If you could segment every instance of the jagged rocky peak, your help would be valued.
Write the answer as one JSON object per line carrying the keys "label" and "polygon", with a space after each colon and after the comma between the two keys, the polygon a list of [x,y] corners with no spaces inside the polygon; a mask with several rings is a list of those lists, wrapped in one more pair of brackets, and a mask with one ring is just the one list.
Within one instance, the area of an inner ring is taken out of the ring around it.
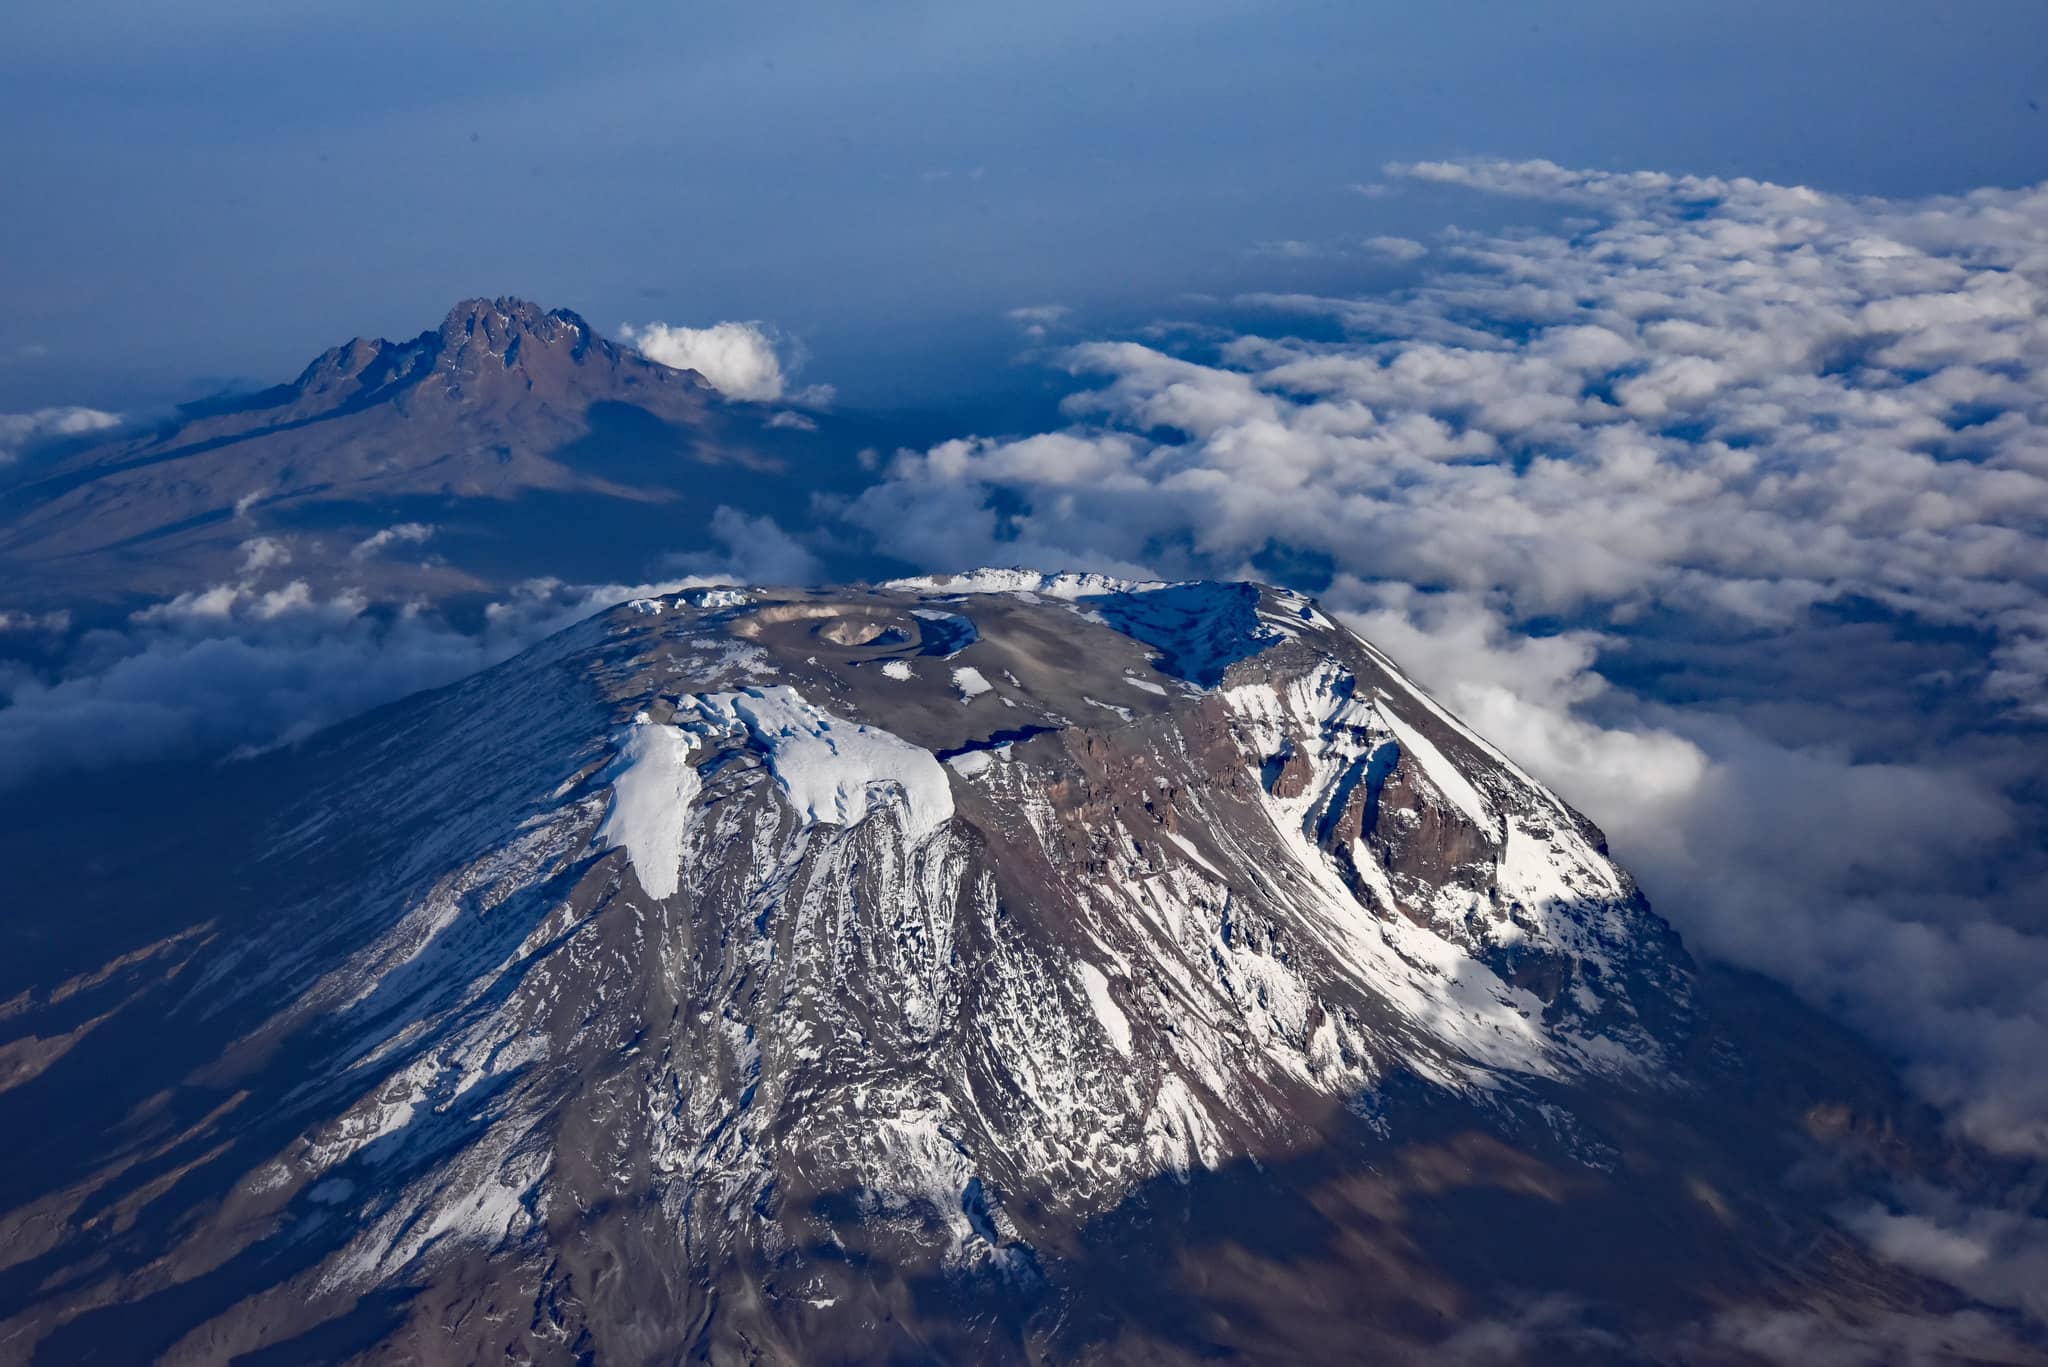
{"label": "jagged rocky peak", "polygon": [[378,338],[358,337],[325,352],[307,366],[292,387],[302,399],[355,400],[366,391],[388,386],[395,381],[415,379],[424,371],[429,352],[422,338],[401,344]]}
{"label": "jagged rocky peak", "polygon": [[[437,326],[402,341],[358,337],[321,354],[289,383],[186,405],[171,422],[113,435],[62,458],[15,500],[21,513],[0,530],[0,574],[26,602],[75,604],[81,595],[165,597],[231,575],[256,524],[272,535],[345,526],[351,535],[296,538],[296,574],[330,586],[357,582],[347,546],[375,532],[388,500],[421,497],[464,500],[471,549],[417,572],[382,562],[378,571],[389,588],[408,575],[426,598],[448,592],[452,583],[558,571],[564,553],[599,578],[599,566],[557,538],[515,549],[497,530],[525,517],[508,506],[526,493],[588,495],[643,504],[701,495],[704,467],[741,464],[765,480],[792,474],[750,411],[727,411],[700,377],[607,341],[574,312],[504,298],[463,300]],[[651,541],[665,535],[648,518],[626,517],[572,532],[570,542],[587,546],[615,534]],[[656,551],[622,544],[604,563],[630,567]],[[681,503],[673,533],[686,536],[705,519]],[[805,482],[847,485],[852,475],[812,467]],[[254,523],[242,514],[252,496],[266,513]],[[151,554],[135,558],[121,549],[145,544]]]}
{"label": "jagged rocky peak", "polygon": [[[316,358],[295,384],[301,396],[359,405],[416,387],[433,375],[442,381],[426,390],[452,399],[474,401],[533,392],[544,396],[573,397],[580,389],[664,378],[687,386],[691,377],[659,366],[604,339],[578,314],[566,309],[547,310],[525,299],[503,297],[465,299],[452,307],[439,327],[402,342],[359,337]],[[601,371],[602,375],[578,375],[586,367]]]}
{"label": "jagged rocky peak", "polygon": [[579,315],[566,309],[544,310],[530,301],[509,297],[493,299],[473,298],[456,303],[444,320],[439,333],[444,366],[458,367],[465,363],[482,364],[483,357],[498,360],[509,366],[518,362],[523,347],[566,347],[574,354],[602,341]]}
{"label": "jagged rocky peak", "polygon": [[[1673,1328],[1739,1303],[1940,1299],[1827,1234],[1846,1159],[1788,1189],[1780,1130],[1848,1076],[1811,1032],[1812,1077],[1769,1073],[1703,992],[1703,977],[1588,823],[1306,598],[1271,588],[991,571],[843,589],[695,588],[623,604],[490,671],[260,761],[298,802],[262,812],[252,860],[205,902],[205,923],[136,959],[165,978],[137,1062],[96,1073],[127,1128],[34,1131],[20,1164],[57,1164],[76,1200],[0,1226],[0,1289],[19,1292],[7,1342],[55,1361],[114,1342],[131,1358],[347,1351],[466,1361],[1403,1359],[1523,1296],[1599,1306],[1608,1334]],[[67,1071],[60,1049],[10,1099],[34,1106]],[[97,1213],[135,1184],[182,1176],[114,1221]],[[1643,1296],[1642,1258],[1659,1263],[1659,1299]],[[178,1286],[149,1317],[124,1302]]]}
{"label": "jagged rocky peak", "polygon": [[498,391],[570,396],[584,386],[576,372],[592,361],[605,370],[616,370],[625,354],[598,336],[581,317],[567,310],[544,311],[534,304],[513,297],[492,300],[472,299],[457,304],[446,317],[439,332],[437,367],[449,397],[466,400],[486,399]]}

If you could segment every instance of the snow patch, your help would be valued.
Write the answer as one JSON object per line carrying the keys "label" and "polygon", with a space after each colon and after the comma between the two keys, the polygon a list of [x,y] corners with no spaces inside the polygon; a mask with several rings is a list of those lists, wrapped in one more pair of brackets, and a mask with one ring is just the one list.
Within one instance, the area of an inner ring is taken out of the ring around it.
{"label": "snow patch", "polygon": [[1128,1018],[1114,1000],[1110,992],[1108,980],[1102,971],[1093,964],[1083,960],[1077,962],[1076,967],[1094,1013],[1114,1047],[1127,1058],[1132,1053],[1132,1031]]}
{"label": "snow patch", "polygon": [[938,1222],[949,1244],[944,1260],[951,1266],[984,1266],[1011,1275],[1030,1276],[1034,1265],[1029,1246],[1006,1240],[1000,1216],[962,1143],[947,1134],[933,1115],[913,1113],[880,1119],[873,1128],[872,1185],[885,1215],[915,1212]]}
{"label": "snow patch", "polygon": [[613,784],[612,805],[597,835],[609,847],[624,847],[644,890],[655,899],[667,899],[677,892],[690,806],[702,787],[689,758],[695,739],[676,727],[651,724],[643,712],[621,742]]}
{"label": "snow patch", "polygon": [[961,693],[963,702],[970,702],[974,698],[991,690],[992,686],[978,670],[972,667],[961,667],[953,670],[952,677],[954,685]]}
{"label": "snow patch", "polygon": [[964,778],[970,778],[983,772],[993,766],[994,760],[991,750],[975,750],[951,756],[945,761],[955,772]]}
{"label": "snow patch", "polygon": [[919,591],[957,595],[980,594],[1025,593],[1067,601],[1091,595],[1125,592],[1145,586],[1138,582],[1095,573],[1081,574],[1070,573],[1050,574],[1017,568],[984,568],[951,575],[916,576],[887,582],[882,587],[893,590]]}
{"label": "snow patch", "polygon": [[1128,707],[1121,705],[1102,701],[1083,694],[1083,701],[1087,704],[1114,713],[1123,721],[1128,723],[1134,719],[1134,712]]}
{"label": "snow patch", "polygon": [[949,822],[954,810],[951,788],[937,758],[930,752],[885,731],[835,716],[805,700],[792,686],[780,686],[701,696],[696,701],[707,719],[728,729],[743,728],[766,753],[771,770],[792,805],[807,822],[854,826],[878,803],[901,802],[905,831],[913,842],[922,840]]}

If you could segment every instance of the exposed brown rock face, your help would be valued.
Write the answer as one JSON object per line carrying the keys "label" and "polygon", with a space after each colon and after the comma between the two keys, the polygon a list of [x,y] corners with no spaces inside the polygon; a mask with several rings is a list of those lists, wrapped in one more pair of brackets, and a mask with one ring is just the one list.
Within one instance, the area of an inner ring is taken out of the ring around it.
{"label": "exposed brown rock face", "polygon": [[17,1361],[746,1362],[1434,1361],[1506,1341],[1529,1361],[1746,1361],[1725,1343],[1742,1315],[1822,1315],[1833,1325],[1945,1325],[1965,1359],[2042,1362],[2019,1324],[1865,1254],[1829,1213],[1901,1176],[1979,1163],[1906,1102],[1879,1062],[1779,992],[1698,968],[1570,811],[1438,711],[1377,655],[1290,594],[997,577],[984,581],[670,598],[621,606],[483,675],[229,770],[181,778],[177,799],[103,803],[81,828],[33,811],[0,822],[0,860],[28,872],[22,903],[63,913],[0,923],[0,1128],[0,1354]]}
{"label": "exposed brown rock face", "polygon": [[[1278,764],[1278,769],[1270,785],[1270,790],[1278,797],[1289,799],[1298,797],[1306,791],[1314,776],[1314,766],[1303,753],[1290,748]],[[1355,822],[1351,829],[1351,838],[1357,838],[1358,827]]]}
{"label": "exposed brown rock face", "polygon": [[[1400,754],[1395,744],[1395,757],[1382,776],[1369,772],[1354,795],[1359,801],[1361,823],[1370,818],[1352,838],[1366,838],[1392,873],[1434,889],[1455,882],[1477,887],[1490,887],[1501,846],[1493,833],[1483,829],[1439,792],[1410,755]],[[1376,753],[1372,762],[1385,763],[1382,756]]]}
{"label": "exposed brown rock face", "polygon": [[580,316],[566,310],[545,311],[525,300],[501,298],[464,300],[455,305],[438,328],[401,343],[360,337],[321,355],[299,376],[285,402],[268,411],[305,419],[417,387],[413,402],[490,403],[526,395],[576,406],[589,400],[578,391],[588,382],[610,390],[633,378],[659,384],[666,369],[599,337]]}

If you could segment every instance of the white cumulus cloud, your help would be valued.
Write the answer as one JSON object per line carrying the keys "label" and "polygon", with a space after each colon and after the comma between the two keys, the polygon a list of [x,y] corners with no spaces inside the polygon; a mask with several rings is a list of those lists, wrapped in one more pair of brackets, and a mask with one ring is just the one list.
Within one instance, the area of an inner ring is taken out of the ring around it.
{"label": "white cumulus cloud", "polygon": [[621,327],[621,337],[650,359],[675,368],[693,370],[727,398],[768,403],[783,398],[787,380],[774,335],[757,321],[726,321],[702,329],[654,322],[640,328]]}
{"label": "white cumulus cloud", "polygon": [[390,546],[401,544],[421,544],[431,538],[436,530],[435,525],[418,522],[403,522],[381,529],[352,547],[350,553],[351,557],[358,560],[372,558]]}

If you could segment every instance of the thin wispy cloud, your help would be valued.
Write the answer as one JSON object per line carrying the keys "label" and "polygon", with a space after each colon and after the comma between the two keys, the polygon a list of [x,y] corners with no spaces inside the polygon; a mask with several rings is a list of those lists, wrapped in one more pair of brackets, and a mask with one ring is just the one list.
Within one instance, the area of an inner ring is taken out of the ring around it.
{"label": "thin wispy cloud", "polygon": [[350,551],[351,557],[358,560],[371,558],[395,545],[420,545],[432,538],[437,529],[431,524],[417,522],[403,522],[381,529],[356,544]]}
{"label": "thin wispy cloud", "polygon": [[108,431],[121,425],[122,417],[118,414],[80,406],[60,406],[43,408],[28,412],[0,414],[0,463],[12,462],[28,447],[38,442]]}
{"label": "thin wispy cloud", "polygon": [[1035,342],[1044,341],[1051,331],[1061,326],[1073,311],[1068,306],[1057,304],[1043,304],[1010,309],[1006,315],[1009,320],[1020,325],[1028,338]]}
{"label": "thin wispy cloud", "polygon": [[1403,264],[1415,262],[1428,255],[1429,249],[1425,244],[1409,238],[1387,235],[1379,235],[1364,240],[1360,245],[1362,251],[1369,256],[1376,257],[1390,262]]}

